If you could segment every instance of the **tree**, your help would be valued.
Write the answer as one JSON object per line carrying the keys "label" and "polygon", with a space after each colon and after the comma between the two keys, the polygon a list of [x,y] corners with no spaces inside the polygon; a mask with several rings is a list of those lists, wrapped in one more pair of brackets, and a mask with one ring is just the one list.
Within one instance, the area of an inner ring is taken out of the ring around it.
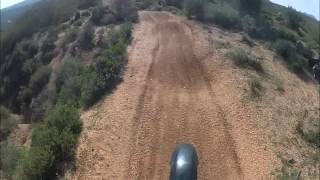
{"label": "tree", "polygon": [[114,13],[118,21],[136,21],[137,19],[137,10],[132,0],[113,0],[111,3],[111,10],[112,8],[115,12]]}
{"label": "tree", "polygon": [[256,14],[260,13],[262,5],[262,0],[240,0],[240,6],[241,10],[249,13],[250,14]]}
{"label": "tree", "polygon": [[287,22],[289,27],[294,30],[298,30],[301,25],[301,24],[303,21],[302,17],[296,10],[291,7],[289,7],[287,13],[288,22]]}
{"label": "tree", "polygon": [[203,20],[204,16],[206,1],[204,0],[185,0],[184,5],[184,10],[188,18],[192,18],[193,17],[199,20]]}

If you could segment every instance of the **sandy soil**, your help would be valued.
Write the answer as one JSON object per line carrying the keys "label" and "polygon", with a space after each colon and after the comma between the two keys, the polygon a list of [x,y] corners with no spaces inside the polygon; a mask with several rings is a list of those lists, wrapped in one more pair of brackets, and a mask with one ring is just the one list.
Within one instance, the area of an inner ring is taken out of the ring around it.
{"label": "sandy soil", "polygon": [[136,26],[134,32],[134,39],[128,51],[129,55],[128,63],[124,76],[123,81],[112,94],[95,106],[82,114],[84,129],[81,136],[77,152],[76,172],[71,176],[75,179],[132,179],[136,180],[163,179],[168,179],[170,155],[178,143],[193,143],[197,149],[199,157],[199,179],[213,179],[217,180],[240,179],[258,180],[263,179],[272,179],[271,172],[280,164],[262,132],[256,124],[258,117],[253,107],[244,104],[241,100],[246,80],[241,77],[241,72],[230,67],[225,56],[210,46],[207,33],[198,25],[179,17],[164,12],[140,12],[140,22]]}

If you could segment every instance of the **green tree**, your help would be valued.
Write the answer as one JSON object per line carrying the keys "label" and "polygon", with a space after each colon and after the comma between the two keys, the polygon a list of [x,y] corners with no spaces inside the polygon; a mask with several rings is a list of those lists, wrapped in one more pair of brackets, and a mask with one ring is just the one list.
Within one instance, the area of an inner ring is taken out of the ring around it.
{"label": "green tree", "polygon": [[262,7],[263,1],[261,0],[240,0],[240,6],[241,10],[249,13],[250,14],[256,14],[260,13]]}
{"label": "green tree", "polygon": [[303,21],[303,19],[301,15],[301,14],[291,7],[289,7],[287,13],[288,22],[287,22],[289,27],[294,30],[298,30],[301,25]]}
{"label": "green tree", "polygon": [[199,20],[203,20],[204,16],[206,1],[207,0],[185,0],[184,3],[184,10],[188,18],[192,18],[193,17]]}

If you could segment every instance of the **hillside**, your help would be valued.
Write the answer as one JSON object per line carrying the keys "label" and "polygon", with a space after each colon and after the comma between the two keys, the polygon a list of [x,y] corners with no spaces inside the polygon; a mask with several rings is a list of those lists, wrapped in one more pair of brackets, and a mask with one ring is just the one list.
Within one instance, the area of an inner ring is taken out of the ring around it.
{"label": "hillside", "polygon": [[1,10],[1,29],[5,28],[7,26],[12,23],[14,23],[15,20],[25,12],[29,10],[34,4],[40,1],[41,0],[26,0],[12,6],[2,9]]}
{"label": "hillside", "polygon": [[[199,179],[260,179],[285,178],[285,172],[292,178],[296,177],[298,172],[302,172],[301,179],[317,179],[319,162],[315,157],[319,155],[318,149],[303,141],[295,130],[305,112],[305,119],[309,120],[319,115],[311,113],[318,108],[317,87],[312,83],[306,83],[287,70],[280,58],[266,47],[264,43],[253,41],[255,45],[251,47],[242,41],[243,35],[237,33],[225,32],[215,26],[204,29],[201,25],[167,13],[149,12],[140,12],[140,23],[135,27],[133,44],[129,49],[129,61],[123,81],[110,97],[105,97],[103,101],[82,114],[84,129],[79,142],[76,171],[72,179],[98,179],[102,177],[110,179],[167,179],[169,172],[168,162],[176,144],[188,142],[195,145],[200,156]],[[254,70],[239,69],[227,54],[238,48],[251,52],[264,69],[264,73],[258,73]],[[255,92],[251,81],[255,81],[263,87]],[[287,166],[287,161],[295,161]]]}
{"label": "hillside", "polygon": [[320,24],[314,19],[293,9],[277,5],[265,0],[186,0],[182,1],[170,0],[88,0],[51,0],[38,2],[1,33],[0,102],[1,178],[8,179],[162,179],[169,176],[169,164],[171,153],[178,143],[192,143],[197,149],[199,157],[199,179],[318,179],[320,175],[319,168],[320,144],[319,93],[320,71]]}
{"label": "hillside", "polygon": [[7,8],[1,9],[1,24],[0,29],[2,30],[6,28],[7,26],[11,24],[24,13],[31,9],[34,5],[36,3],[40,1],[41,0],[26,0]]}

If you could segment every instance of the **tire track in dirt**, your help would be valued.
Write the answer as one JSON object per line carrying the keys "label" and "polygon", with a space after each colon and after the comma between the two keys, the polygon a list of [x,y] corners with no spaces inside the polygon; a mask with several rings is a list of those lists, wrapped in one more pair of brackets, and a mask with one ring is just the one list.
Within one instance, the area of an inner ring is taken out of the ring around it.
{"label": "tire track in dirt", "polygon": [[[200,159],[202,149],[206,149],[210,152],[210,147],[217,145],[214,143],[208,144],[208,137],[213,138],[218,134],[222,135],[216,140],[224,145],[216,149],[217,155],[207,160],[216,165],[220,172],[216,172],[215,178],[224,179],[229,176],[240,177],[241,171],[236,152],[232,143],[232,138],[228,132],[221,108],[214,101],[214,96],[212,96],[211,84],[206,75],[202,65],[194,54],[192,46],[192,33],[189,27],[184,24],[181,20],[163,13],[146,14],[141,16],[151,16],[150,20],[154,23],[153,34],[158,44],[155,48],[150,69],[148,73],[145,86],[137,108],[137,115],[134,121],[137,126],[133,128],[132,136],[134,141],[130,151],[131,152],[128,170],[128,178],[133,179],[160,179],[168,176],[168,167],[169,157],[176,144],[181,143],[192,143],[196,145],[200,154]],[[218,127],[215,132],[204,127],[211,124],[214,119]],[[203,177],[213,177],[210,173],[213,169],[206,167],[199,173],[208,174]],[[210,102],[203,102],[198,98],[199,94],[206,96],[202,97]],[[213,106],[214,108],[211,113],[206,106]],[[179,95],[185,96],[185,100],[181,99]],[[165,162],[162,156],[167,155]],[[203,108],[195,109],[193,108],[201,106]],[[222,154],[223,158],[216,158]],[[225,176],[220,176],[223,171]],[[210,116],[215,116],[211,120]]]}
{"label": "tire track in dirt", "polygon": [[[140,22],[135,28],[133,45],[129,49],[129,55],[128,64],[123,81],[110,97],[106,98],[103,102],[82,115],[84,129],[81,136],[77,154],[77,170],[72,179],[117,179],[134,180],[169,179],[170,157],[176,145],[180,143],[193,143],[197,149],[199,158],[199,179],[231,180],[238,179],[262,179],[268,176],[269,170],[264,171],[265,155],[252,154],[249,148],[258,146],[255,142],[249,141],[241,130],[247,127],[246,121],[226,114],[231,112],[235,114],[240,108],[237,102],[227,102],[233,104],[233,109],[228,109],[221,96],[221,90],[232,93],[239,92],[232,89],[224,89],[221,85],[221,79],[226,79],[227,75],[214,64],[205,60],[211,54],[206,46],[207,41],[204,36],[199,36],[198,26],[182,18],[163,12],[139,12]],[[248,154],[253,156],[255,163],[245,162],[251,160]],[[245,145],[238,138],[246,140]],[[242,112],[241,117],[246,115],[246,112]]]}

